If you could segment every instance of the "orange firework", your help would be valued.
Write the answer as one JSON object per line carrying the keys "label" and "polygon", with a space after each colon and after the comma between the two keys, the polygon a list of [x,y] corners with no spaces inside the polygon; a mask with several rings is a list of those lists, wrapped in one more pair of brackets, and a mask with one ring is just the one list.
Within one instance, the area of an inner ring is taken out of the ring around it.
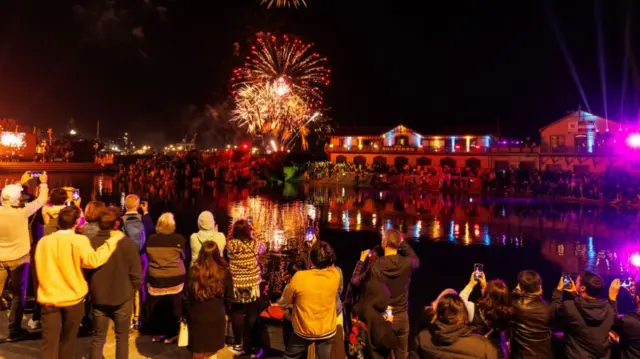
{"label": "orange firework", "polygon": [[234,70],[232,80],[234,91],[243,85],[252,85],[268,83],[284,78],[290,85],[293,92],[304,100],[310,108],[318,108],[322,106],[323,88],[330,84],[330,70],[326,65],[328,60],[312,50],[312,44],[304,44],[301,40],[292,38],[286,35],[280,36],[268,33],[257,33],[256,42],[251,48],[251,52],[243,67]]}
{"label": "orange firework", "polygon": [[305,0],[261,0],[261,4],[267,4],[267,8],[270,8],[275,5],[277,7],[283,7],[290,8],[292,7],[297,8],[302,5],[307,6]]}

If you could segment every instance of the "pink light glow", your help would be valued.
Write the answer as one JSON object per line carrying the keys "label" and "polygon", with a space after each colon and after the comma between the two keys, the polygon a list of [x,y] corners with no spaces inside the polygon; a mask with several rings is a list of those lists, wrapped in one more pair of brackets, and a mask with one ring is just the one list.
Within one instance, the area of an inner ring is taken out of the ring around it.
{"label": "pink light glow", "polygon": [[636,133],[635,133],[628,136],[626,141],[628,145],[632,148],[640,148],[640,134]]}
{"label": "pink light glow", "polygon": [[630,261],[633,266],[637,268],[640,268],[640,253],[636,253],[638,252],[634,253],[630,256]]}

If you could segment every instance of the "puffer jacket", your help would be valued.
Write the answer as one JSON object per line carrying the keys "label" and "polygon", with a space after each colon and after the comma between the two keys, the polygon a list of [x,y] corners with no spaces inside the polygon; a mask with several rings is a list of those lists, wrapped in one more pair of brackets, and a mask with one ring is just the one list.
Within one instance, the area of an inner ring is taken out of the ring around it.
{"label": "puffer jacket", "polygon": [[532,359],[553,358],[551,339],[550,324],[552,316],[551,310],[547,302],[539,295],[524,294],[514,293],[515,300],[513,303],[514,312],[511,324],[511,359]]}
{"label": "puffer jacket", "polygon": [[498,359],[498,349],[486,338],[473,332],[473,328],[464,324],[449,325],[437,320],[428,327],[430,328],[420,331],[416,338],[416,346],[417,354],[420,359]]}

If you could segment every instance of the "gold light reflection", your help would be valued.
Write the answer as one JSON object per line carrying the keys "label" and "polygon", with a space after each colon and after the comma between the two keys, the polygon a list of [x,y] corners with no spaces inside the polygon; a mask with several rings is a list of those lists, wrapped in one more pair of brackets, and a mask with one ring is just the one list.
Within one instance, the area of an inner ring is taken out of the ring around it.
{"label": "gold light reflection", "polygon": [[432,229],[432,238],[435,239],[439,239],[441,236],[441,226],[440,221],[436,218],[434,221]]}
{"label": "gold light reflection", "polygon": [[232,221],[252,217],[253,234],[258,243],[274,250],[286,249],[292,246],[296,246],[304,237],[304,233],[308,223],[308,215],[310,211],[306,204],[299,202],[284,204],[275,203],[259,197],[250,197],[240,201],[232,202],[229,209],[229,214]]}
{"label": "gold light reflection", "polygon": [[471,240],[469,228],[469,222],[465,222],[465,226],[463,240],[465,244],[465,245],[469,245],[471,242]]}
{"label": "gold light reflection", "polygon": [[361,230],[362,216],[360,210],[358,210],[356,216],[356,226],[355,230],[357,231]]}
{"label": "gold light reflection", "polygon": [[372,223],[373,227],[375,227],[377,223],[377,215],[378,214],[374,213],[372,215]]}

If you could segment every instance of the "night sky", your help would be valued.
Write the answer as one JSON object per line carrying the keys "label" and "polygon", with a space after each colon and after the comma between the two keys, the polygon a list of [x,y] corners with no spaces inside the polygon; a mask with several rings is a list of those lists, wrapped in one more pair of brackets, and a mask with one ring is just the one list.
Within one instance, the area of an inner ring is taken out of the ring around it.
{"label": "night sky", "polygon": [[[623,66],[625,54],[625,26],[629,21],[631,50],[637,52],[640,27],[636,19],[640,6],[630,7],[631,1],[601,1],[599,13],[593,0],[559,1],[409,1],[307,0],[307,9],[267,9],[256,0],[156,0],[115,1],[114,12],[108,12],[105,1],[13,0],[0,2],[0,117],[16,117],[20,123],[65,130],[71,116],[82,134],[95,134],[95,122],[100,119],[103,136],[116,136],[128,130],[141,140],[178,140],[191,128],[188,113],[228,99],[230,72],[243,61],[233,53],[233,43],[239,42],[243,55],[248,48],[248,38],[258,30],[294,34],[315,45],[316,50],[329,58],[333,80],[324,97],[330,115],[340,126],[394,125],[401,122],[425,133],[446,132],[496,132],[498,122],[503,135],[536,135],[536,130],[579,106],[586,108],[558,43],[551,21],[556,21],[572,57],[591,110],[598,115],[605,116],[598,57],[596,14],[601,14],[605,64],[608,118],[619,121],[623,97],[627,120],[636,122],[636,69]],[[625,97],[621,94],[626,82]]]}

